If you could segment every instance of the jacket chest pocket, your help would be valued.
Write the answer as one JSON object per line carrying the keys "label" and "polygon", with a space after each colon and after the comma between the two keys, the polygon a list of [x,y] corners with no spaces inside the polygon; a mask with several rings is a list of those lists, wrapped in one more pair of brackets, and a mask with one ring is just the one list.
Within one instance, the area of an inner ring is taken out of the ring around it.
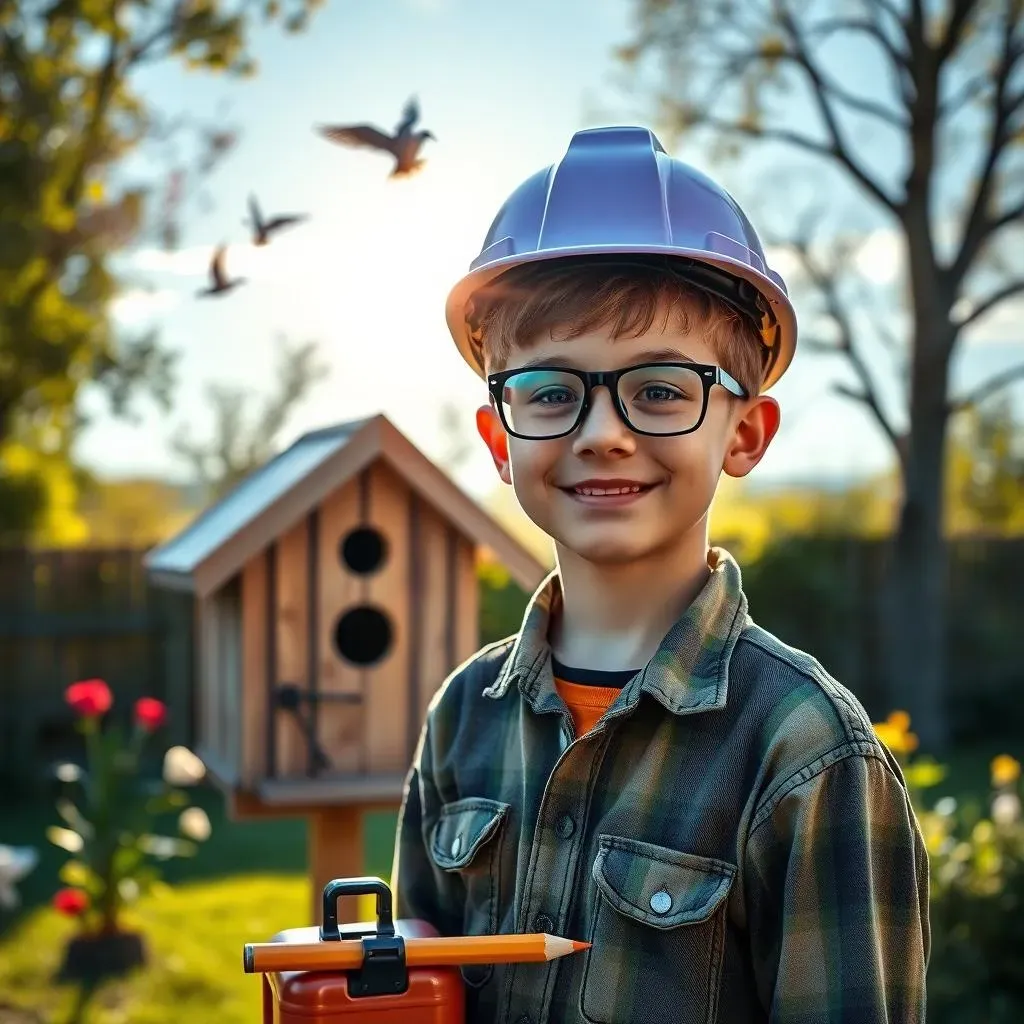
{"label": "jacket chest pocket", "polygon": [[596,887],[591,933],[580,997],[580,1011],[585,1020],[599,1024],[660,1024],[668,1019],[681,1024],[713,1024],[716,1018],[722,965],[727,898],[736,872],[735,866],[716,859],[683,853],[653,844],[601,834],[592,874]]}
{"label": "jacket chest pocket", "polygon": [[[437,867],[460,877],[465,888],[463,935],[493,934],[497,931],[500,906],[501,857],[504,837],[504,823],[510,809],[509,804],[487,798],[469,797],[443,805],[431,838],[430,854]],[[461,969],[464,980],[472,987],[481,987],[491,978],[494,965],[463,965]]]}

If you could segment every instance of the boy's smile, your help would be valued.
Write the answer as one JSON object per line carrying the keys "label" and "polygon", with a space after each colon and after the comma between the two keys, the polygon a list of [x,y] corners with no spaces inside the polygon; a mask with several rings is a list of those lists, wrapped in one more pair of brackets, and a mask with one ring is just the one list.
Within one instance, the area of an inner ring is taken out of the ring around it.
{"label": "boy's smile", "polygon": [[573,485],[560,487],[564,493],[586,505],[597,508],[606,507],[615,507],[638,500],[658,485],[620,478],[596,478],[582,481]]}
{"label": "boy's smile", "polygon": [[[723,467],[729,472],[730,451],[750,449],[752,439],[742,431],[746,407],[774,401],[762,398],[736,400],[721,387],[711,387],[704,422],[692,433],[660,437],[637,434],[622,420],[607,387],[595,387],[586,416],[572,433],[553,439],[525,439],[507,435],[493,406],[481,410],[477,420],[503,480],[513,485],[518,500],[529,517],[556,542],[560,560],[569,552],[592,563],[611,565],[649,561],[651,568],[686,557],[696,545],[702,553],[706,538],[706,517]],[[610,329],[597,329],[566,341],[544,337],[525,349],[513,349],[506,368],[510,370],[538,364],[569,366],[585,370],[610,370],[658,360],[718,364],[715,352],[696,332],[684,334],[669,325],[634,338],[613,338]],[[743,475],[755,464],[767,443],[762,437],[761,451],[744,466],[732,466],[735,475]]]}

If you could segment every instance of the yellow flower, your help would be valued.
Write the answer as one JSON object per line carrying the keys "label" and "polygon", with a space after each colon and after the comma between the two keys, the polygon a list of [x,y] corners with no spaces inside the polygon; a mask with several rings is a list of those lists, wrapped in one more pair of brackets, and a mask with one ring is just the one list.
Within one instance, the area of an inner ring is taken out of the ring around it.
{"label": "yellow flower", "polygon": [[908,732],[910,724],[910,718],[907,712],[900,710],[894,710],[888,717],[887,722],[896,729],[901,732]]}
{"label": "yellow flower", "polygon": [[908,754],[918,747],[918,739],[915,735],[900,728],[890,720],[882,723],[873,723],[874,732],[884,745],[895,755]]}
{"label": "yellow flower", "polygon": [[996,788],[1013,785],[1021,775],[1021,765],[1016,759],[1009,755],[1001,754],[992,759],[991,765],[991,776],[992,786]]}

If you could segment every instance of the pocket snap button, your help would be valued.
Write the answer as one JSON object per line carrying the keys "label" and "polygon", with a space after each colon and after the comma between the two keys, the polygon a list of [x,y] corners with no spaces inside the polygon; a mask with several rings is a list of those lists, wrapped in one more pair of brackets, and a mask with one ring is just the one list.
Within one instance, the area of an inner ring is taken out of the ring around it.
{"label": "pocket snap button", "polygon": [[453,857],[459,855],[461,848],[461,835],[457,834],[453,840],[451,846],[451,854]]}
{"label": "pocket snap button", "polygon": [[650,906],[653,911],[658,914],[665,914],[671,909],[672,903],[672,899],[669,893],[663,890],[654,893],[650,899]]}
{"label": "pocket snap button", "polygon": [[544,914],[538,914],[533,921],[533,928],[535,933],[552,933],[554,928],[554,923],[548,915]]}

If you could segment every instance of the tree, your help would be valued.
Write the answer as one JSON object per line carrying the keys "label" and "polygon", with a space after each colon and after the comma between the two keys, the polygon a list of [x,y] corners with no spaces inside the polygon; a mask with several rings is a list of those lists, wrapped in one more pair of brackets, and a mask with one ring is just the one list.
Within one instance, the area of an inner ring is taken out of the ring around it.
{"label": "tree", "polygon": [[207,394],[214,416],[213,436],[208,441],[194,441],[187,426],[180,426],[171,440],[172,451],[190,465],[197,480],[205,488],[207,500],[216,500],[233,488],[252,471],[265,463],[274,453],[277,440],[289,416],[308,394],[315,383],[327,375],[327,368],[316,361],[318,346],[314,341],[291,347],[285,338],[278,338],[279,368],[275,375],[276,389],[264,402],[262,409],[252,422],[247,422],[246,407],[251,396],[245,390],[214,384],[208,385]]}
{"label": "tree", "polygon": [[[1023,365],[987,381],[965,396],[949,395],[950,366],[967,329],[1024,290],[1024,275],[1005,259],[1009,237],[1024,217],[1024,0],[845,0],[841,4],[787,0],[636,0],[637,32],[620,56],[638,72],[647,59],[656,63],[662,114],[672,134],[703,130],[727,145],[726,156],[744,152],[745,143],[811,159],[821,170],[817,190],[836,205],[828,173],[854,191],[872,225],[895,234],[903,250],[902,293],[907,315],[904,337],[879,322],[865,324],[866,309],[836,283],[841,264],[825,265],[805,232],[791,239],[811,283],[817,287],[830,336],[811,340],[845,357],[857,383],[837,385],[838,392],[866,407],[891,443],[903,486],[886,591],[892,628],[887,651],[890,698],[910,710],[923,748],[940,752],[947,744],[944,637],[946,554],[943,532],[944,451],[951,417],[1024,373]],[[905,385],[903,424],[886,406],[877,368],[865,354],[864,339],[870,329],[904,356],[896,374]],[[773,202],[791,212],[799,194],[789,181],[785,192],[773,186]]]}
{"label": "tree", "polygon": [[959,420],[952,433],[951,462],[947,492],[949,496],[951,527],[955,529],[964,527],[989,534],[1000,532],[1018,532],[1024,529],[1024,425],[1019,420],[1008,397],[1004,395],[1000,399],[969,410]]}
{"label": "tree", "polygon": [[89,544],[98,546],[144,548],[164,541],[184,528],[198,511],[189,501],[188,488],[178,487],[164,480],[143,477],[113,480],[93,480],[83,490],[78,509],[88,531]]}
{"label": "tree", "polygon": [[[0,451],[13,440],[51,452],[68,449],[81,423],[76,404],[81,386],[94,381],[105,387],[115,414],[126,414],[131,397],[143,384],[166,409],[170,403],[174,359],[151,333],[135,339],[115,337],[108,308],[120,285],[107,258],[136,238],[145,226],[149,198],[157,183],[135,180],[124,170],[124,161],[147,143],[164,144],[183,124],[165,122],[132,88],[139,71],[159,61],[176,61],[188,68],[248,76],[256,66],[245,48],[260,6],[245,2],[232,9],[220,0],[0,0]],[[207,173],[229,148],[233,137],[220,126],[200,127],[199,171]],[[281,19],[289,32],[301,29],[317,0],[290,0],[286,9],[274,0],[261,7],[266,20]],[[157,213],[165,230],[168,209],[180,205],[180,167],[172,197]]]}

